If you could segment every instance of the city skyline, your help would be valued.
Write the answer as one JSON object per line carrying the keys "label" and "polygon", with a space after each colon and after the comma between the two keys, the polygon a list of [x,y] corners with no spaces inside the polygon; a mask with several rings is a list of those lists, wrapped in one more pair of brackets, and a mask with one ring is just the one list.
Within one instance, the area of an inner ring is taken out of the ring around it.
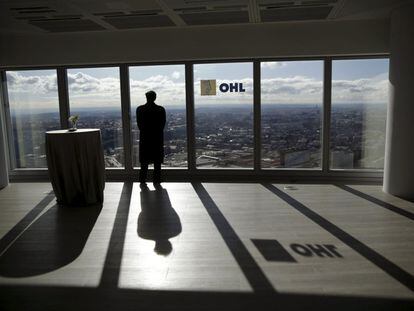
{"label": "city skyline", "polygon": [[[252,108],[254,103],[243,104],[237,103],[233,103],[230,107],[219,104],[201,104],[197,105],[194,109],[217,108],[229,109],[233,108],[242,107],[247,107]],[[321,106],[324,104],[321,102],[317,102],[313,103],[294,103],[296,104],[288,103],[266,104],[261,105],[264,110],[270,107],[284,107],[293,105],[297,107],[306,106],[306,107],[315,106]],[[100,106],[98,107],[77,107],[71,111],[73,112],[80,111],[95,111],[101,109],[107,111],[114,111],[119,110],[122,106],[116,107],[112,106],[110,107]],[[353,102],[349,103],[345,102],[336,102],[335,105],[347,105],[356,106],[361,105],[374,106],[387,105],[387,103],[383,102],[368,103],[362,102]],[[38,114],[47,113],[59,113],[59,109],[40,108],[36,109]],[[165,107],[167,111],[169,110],[173,111],[178,110],[186,110],[184,101],[183,105],[170,107]],[[10,110],[11,114],[15,113],[24,114],[32,114],[32,110],[26,111],[22,111],[18,109],[13,109],[12,106]],[[131,106],[131,113],[134,113],[135,108],[145,103],[141,103],[136,106]],[[156,102],[156,104],[163,106],[163,105]]]}
{"label": "city skyline", "polygon": [[[269,106],[262,113],[262,168],[290,167],[317,168],[321,166],[322,124],[322,111],[320,106],[295,105],[280,107],[280,105]],[[197,166],[201,168],[227,167],[232,168],[253,168],[253,114],[252,107],[242,105],[238,107],[223,107],[213,111],[208,107],[196,110],[195,120],[196,158]],[[380,107],[362,105],[333,105],[332,110],[331,137],[331,159],[334,168],[381,168],[383,164],[385,134],[384,133],[386,109],[385,105]],[[60,128],[59,115],[51,113],[44,117],[40,114],[36,116],[22,115],[12,118],[15,151],[19,167],[32,167],[45,166],[44,131]],[[123,167],[122,115],[111,110],[105,111],[92,111],[80,119],[78,126],[82,128],[101,128],[106,167]],[[187,167],[186,109],[176,109],[167,113],[167,123],[165,131],[165,165],[172,167]],[[134,165],[139,166],[137,159],[139,132],[136,126],[132,126]]]}

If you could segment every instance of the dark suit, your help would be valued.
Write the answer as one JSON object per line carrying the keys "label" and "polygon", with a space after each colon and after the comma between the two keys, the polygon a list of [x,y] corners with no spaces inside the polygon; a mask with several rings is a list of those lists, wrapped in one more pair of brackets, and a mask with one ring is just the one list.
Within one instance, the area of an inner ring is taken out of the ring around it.
{"label": "dark suit", "polygon": [[145,182],[149,163],[154,163],[154,182],[160,182],[161,164],[164,159],[164,143],[163,141],[164,137],[163,132],[166,121],[166,113],[164,108],[153,103],[147,103],[138,107],[136,111],[137,120],[137,124],[140,131],[139,154],[139,159],[141,166],[140,181]]}

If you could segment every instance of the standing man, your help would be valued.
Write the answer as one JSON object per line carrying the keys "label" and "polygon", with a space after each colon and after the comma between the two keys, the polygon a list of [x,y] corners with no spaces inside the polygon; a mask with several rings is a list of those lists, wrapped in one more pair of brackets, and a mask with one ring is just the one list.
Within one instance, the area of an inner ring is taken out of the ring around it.
{"label": "standing man", "polygon": [[163,107],[155,104],[156,94],[154,91],[149,91],[145,94],[147,99],[147,103],[137,107],[136,114],[137,124],[140,131],[139,154],[139,160],[141,164],[141,167],[139,179],[140,183],[145,183],[147,178],[148,166],[150,163],[154,163],[154,168],[153,183],[156,184],[161,183],[161,163],[163,163],[164,157],[164,149],[163,132],[166,121],[166,113]]}

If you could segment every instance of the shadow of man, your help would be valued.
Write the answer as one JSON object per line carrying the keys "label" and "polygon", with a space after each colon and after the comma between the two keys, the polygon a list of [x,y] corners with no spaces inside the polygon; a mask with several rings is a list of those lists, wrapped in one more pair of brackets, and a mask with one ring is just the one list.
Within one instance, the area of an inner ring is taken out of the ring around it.
{"label": "shadow of man", "polygon": [[180,234],[182,230],[182,226],[178,215],[171,204],[167,190],[160,185],[155,186],[155,190],[151,191],[146,185],[141,185],[141,191],[140,195],[141,199],[141,212],[138,218],[138,236],[144,239],[153,240],[155,241],[155,246],[154,250],[157,254],[167,256],[172,252],[172,245],[169,239]]}

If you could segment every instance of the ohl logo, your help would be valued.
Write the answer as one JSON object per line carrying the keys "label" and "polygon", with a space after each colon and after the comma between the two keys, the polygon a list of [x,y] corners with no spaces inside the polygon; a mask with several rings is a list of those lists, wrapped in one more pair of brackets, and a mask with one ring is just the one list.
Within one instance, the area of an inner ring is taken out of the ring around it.
{"label": "ohl logo", "polygon": [[[216,80],[200,80],[200,85],[201,95],[204,96],[208,96],[217,95],[217,85]],[[242,83],[234,82],[236,83],[221,83],[219,86],[219,91],[223,93],[232,92],[241,92],[239,93],[245,92],[245,90]]]}
{"label": "ohl logo", "polygon": [[[252,239],[253,244],[257,247],[260,252],[267,261],[284,262],[291,262],[296,263],[297,261],[282,245],[281,243],[276,240],[266,239]],[[343,255],[340,254],[335,245],[329,244],[312,244],[290,243],[289,248],[295,253],[303,257],[312,257],[316,254],[316,257],[327,258],[343,258]]]}

